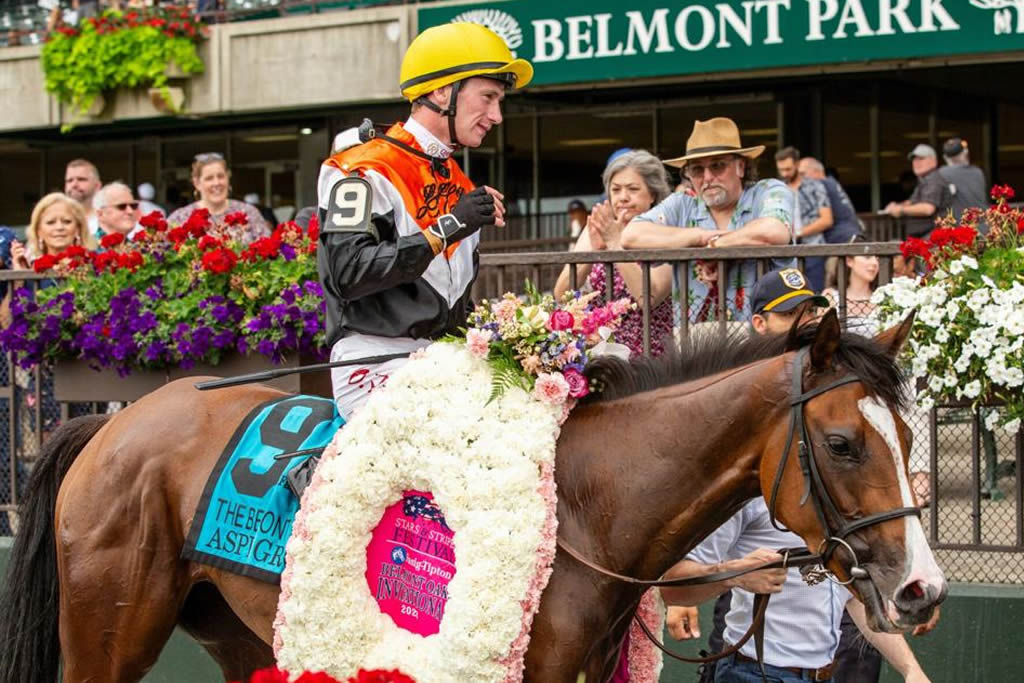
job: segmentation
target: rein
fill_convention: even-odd
[[[792,548],[781,550],[784,559],[753,568],[716,573],[693,577],[645,580],[617,573],[590,561],[561,538],[557,540],[558,546],[579,563],[598,573],[628,584],[646,587],[673,587],[701,585],[723,581],[765,569],[801,567],[820,565],[824,569],[838,547],[846,548],[851,557],[850,578],[845,581],[833,580],[843,585],[869,577],[846,538],[856,531],[875,524],[910,515],[920,516],[921,510],[916,507],[903,507],[850,520],[841,513],[828,491],[818,469],[804,414],[804,406],[809,400],[841,386],[860,381],[855,375],[848,375],[824,386],[804,392],[802,385],[804,363],[809,351],[805,346],[794,358],[790,401],[791,413],[787,439],[772,486],[768,506],[771,524],[779,531],[788,531],[777,524],[775,513],[778,495],[787,462],[799,426],[798,457],[804,480],[804,491],[800,501],[801,506],[811,500],[825,536],[816,554],[804,548]],[[764,619],[771,594],[756,594],[753,618],[749,629],[737,643],[719,653],[705,657],[687,658],[668,650],[635,614],[635,606],[623,613],[612,623],[609,632],[617,626],[624,615],[631,612],[644,633],[662,652],[679,661],[702,664],[716,661],[733,655],[753,636],[762,679],[767,681],[763,659],[763,641]],[[838,530],[830,523],[830,519],[838,521]],[[617,657],[621,647],[613,652]]]

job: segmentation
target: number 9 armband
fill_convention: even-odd
[[[369,183],[362,177],[352,176],[341,179],[332,187],[321,228],[321,233],[370,233],[378,243],[380,239],[378,231],[371,219],[372,189]]]

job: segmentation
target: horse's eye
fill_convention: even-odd
[[[850,444],[846,438],[838,436],[829,436],[826,440],[827,447],[833,454],[839,457],[850,457],[852,453]]]

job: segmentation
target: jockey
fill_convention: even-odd
[[[334,154],[324,162],[318,181],[319,231],[318,270],[326,301],[327,340],[332,345],[331,362],[411,352],[464,325],[470,308],[470,291],[478,270],[479,229],[504,226],[503,194],[487,186],[475,188],[456,163],[452,153],[459,147],[477,148],[492,127],[502,122],[501,104],[507,89],[524,87],[534,75],[530,62],[514,58],[503,39],[487,28],[473,23],[453,23],[429,28],[411,42],[400,67],[401,94],[412,103],[410,118],[389,128],[385,134],[375,133],[370,121],[338,135]],[[341,415],[347,419],[403,362],[405,358],[336,368],[332,372],[333,393]]]

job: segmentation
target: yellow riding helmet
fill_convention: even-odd
[[[533,68],[527,60],[514,58],[504,40],[491,30],[481,25],[467,22],[455,22],[428,28],[414,39],[405,53],[400,70],[400,87],[403,96],[411,102],[420,97],[451,83],[476,76],[495,76],[510,83],[513,88],[523,88],[533,77]]]

